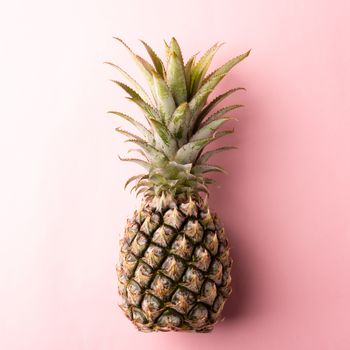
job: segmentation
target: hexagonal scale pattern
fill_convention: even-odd
[[[118,289],[123,301],[120,307],[140,331],[170,330],[190,330],[200,332],[208,332],[219,319],[224,304],[231,291],[231,278],[230,273],[232,261],[230,257],[227,239],[223,228],[217,219],[202,202],[192,202],[182,202],[159,211],[147,203],[127,222],[124,237],[121,241],[120,261],[117,268],[118,274]]]

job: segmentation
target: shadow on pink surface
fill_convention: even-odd
[[[227,99],[221,106],[232,104],[243,104],[244,108],[238,109],[234,115],[238,117],[229,123],[235,130],[234,134],[220,141],[216,146],[231,145],[237,146],[239,149],[221,154],[212,162],[223,167],[229,173],[225,175],[214,175],[220,186],[211,186],[211,206],[221,219],[224,224],[231,249],[231,255],[233,262],[231,274],[232,278],[232,293],[225,305],[223,312],[223,322],[220,323],[220,327],[230,327],[249,311],[253,312],[254,286],[254,258],[249,250],[249,242],[252,238],[253,232],[249,232],[249,227],[243,223],[249,219],[250,214],[241,202],[244,194],[245,179],[250,176],[248,167],[243,165],[252,162],[249,158],[251,154],[246,146],[249,142],[252,133],[251,128],[258,117],[258,106],[252,91],[246,86],[244,73],[239,73],[240,65],[232,73],[233,77],[229,76],[222,82],[218,94],[233,88],[241,86],[245,87],[247,91],[240,92]]]

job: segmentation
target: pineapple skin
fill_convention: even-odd
[[[161,331],[185,331],[210,332],[218,321],[225,303],[231,292],[231,270],[232,260],[230,256],[227,238],[223,227],[215,214],[211,214],[207,203],[199,197],[195,200],[176,197],[168,203],[160,202],[159,198],[144,201],[141,206],[127,222],[124,235],[120,242],[120,260],[117,266],[118,282],[118,290],[122,299],[121,308],[127,316],[139,330],[144,332]]]

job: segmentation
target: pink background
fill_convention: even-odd
[[[1,96],[1,157],[0,328],[0,348],[6,350],[37,350],[160,349],[191,349],[296,350],[350,350],[350,105],[349,2],[320,0],[174,1],[43,1],[28,1],[9,1],[1,6],[0,34],[1,38],[0,72]],[[220,215],[227,228],[236,264],[234,272],[235,293],[225,308],[225,319],[211,334],[139,334],[117,308],[115,267],[118,236],[137,202],[123,187],[125,179],[136,171],[136,166],[127,166],[117,160],[117,154],[125,154],[126,146],[113,130],[120,122],[105,113],[109,108],[135,114],[137,110],[128,104],[119,90],[107,80],[119,76],[111,68],[102,64],[105,59],[117,62],[132,73],[137,72],[126,52],[111,39],[114,34],[122,37],[138,52],[144,52],[136,39],[144,38],[160,53],[163,48],[162,40],[176,35],[186,55],[208,47],[218,40],[227,42],[214,61],[215,66],[252,47],[252,54],[219,86],[218,93],[230,87],[245,86],[248,92],[236,94],[230,101],[244,103],[247,107],[237,113],[236,133],[231,140],[241,149],[216,159],[229,170],[229,176],[220,176],[221,187],[212,189],[211,205]]]

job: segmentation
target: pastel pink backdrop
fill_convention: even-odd
[[[46,1],[10,1],[1,6],[1,133],[1,212],[0,277],[0,349],[12,350],[180,349],[232,348],[246,350],[346,350],[350,348],[350,185],[349,2],[314,0],[182,1]],[[119,76],[102,61],[114,60],[132,73],[137,71],[125,51],[112,40],[113,34],[122,37],[138,52],[142,51],[138,38],[146,39],[159,53],[163,48],[163,40],[176,36],[183,47],[185,56],[208,47],[216,41],[227,42],[215,58],[214,67],[252,47],[251,56],[237,67],[219,87],[218,93],[230,87],[245,86],[248,92],[236,94],[230,101],[246,104],[245,109],[237,112],[236,133],[231,140],[239,149],[216,160],[230,171],[228,176],[220,176],[221,187],[212,189],[211,205],[220,215],[226,226],[235,260],[234,279],[235,291],[224,312],[226,320],[218,325],[212,334],[139,334],[117,308],[115,265],[117,252],[117,240],[126,219],[138,202],[123,189],[124,181],[138,169],[119,162],[116,154],[125,154],[127,147],[113,131],[120,121],[106,114],[106,110],[115,109],[140,114],[123,99],[124,94],[107,80]]]

